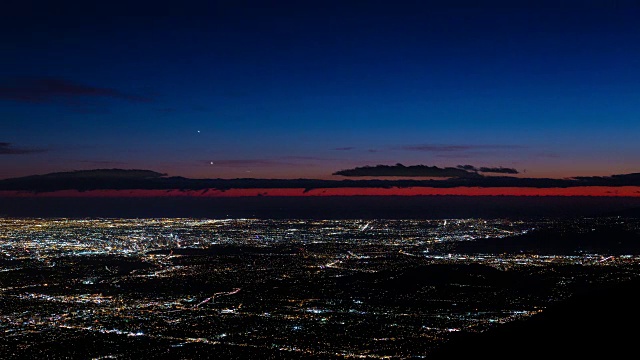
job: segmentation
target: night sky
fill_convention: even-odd
[[[68,2],[5,1],[0,7],[0,179],[62,171],[105,168],[146,169],[189,178],[284,178],[340,179],[335,171],[362,166],[403,164],[445,167],[463,165],[515,168],[520,176],[557,178],[640,172],[640,4],[636,1],[486,1],[471,5],[461,1],[235,1],[118,4],[114,2]]]

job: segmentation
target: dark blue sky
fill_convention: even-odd
[[[141,2],[127,6],[114,2],[8,2],[0,18],[0,178],[60,171],[99,168],[141,168],[190,177],[332,178],[331,173],[341,169],[373,164],[502,166],[516,168],[530,177],[592,175],[638,172],[640,168],[640,6],[637,1],[542,1],[480,2],[480,6],[461,1],[344,1],[279,1]]]

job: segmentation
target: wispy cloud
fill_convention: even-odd
[[[347,151],[355,149],[355,147],[336,147],[338,148],[334,148],[333,150],[342,151]]]
[[[515,169],[513,168],[497,167],[476,167],[472,165],[458,165],[457,168],[469,171],[479,172],[486,173],[493,173],[512,174],[516,174],[520,173]]]
[[[487,173],[492,173],[511,174],[516,174],[520,173],[515,169],[513,168],[495,167],[481,167],[477,170],[480,172]]]
[[[92,165],[107,166],[124,165],[127,163],[118,161],[98,160],[82,160],[77,162],[81,163],[92,164]]]
[[[544,158],[560,158],[560,155],[556,153],[548,152],[541,152],[533,154],[533,157]]]
[[[44,149],[27,148],[17,147],[13,146],[11,143],[5,142],[0,142],[0,155],[21,155],[26,154],[41,153],[47,151]]]
[[[341,159],[331,158],[322,157],[310,156],[284,156],[279,159],[293,160],[297,160],[318,161],[337,161]]]
[[[340,161],[340,159],[329,158],[310,156],[301,156],[292,155],[288,156],[284,156],[275,158],[242,159],[225,159],[211,160],[207,161],[207,164],[215,166],[231,168],[265,167],[278,167],[283,166],[287,167],[306,166],[317,164],[317,162]]]
[[[394,149],[399,150],[411,151],[432,152],[436,153],[443,152],[462,152],[480,150],[502,150],[524,148],[522,145],[496,144],[475,144],[477,145],[469,144],[421,144],[417,145],[407,145],[394,148]]]
[[[401,150],[414,151],[429,152],[450,152],[465,151],[471,149],[471,147],[466,145],[409,145],[395,148]]]
[[[459,165],[455,167],[446,167],[442,168],[437,166],[417,165],[407,166],[399,163],[391,166],[387,165],[367,166],[359,167],[337,171],[332,175],[339,175],[351,177],[363,176],[396,177],[402,176],[417,177],[460,177],[465,178],[482,176],[478,173],[489,173],[516,174],[520,173],[516,169],[500,167],[478,167],[471,165]]]
[[[152,98],[126,93],[112,88],[100,87],[83,84],[60,78],[50,77],[24,77],[18,78],[6,79],[0,83],[0,99],[32,103],[48,103],[63,100],[72,100],[82,98],[111,98],[124,100],[134,102],[151,102]]]
[[[468,159],[478,156],[475,154],[470,152],[464,153],[466,152],[444,152],[440,153],[436,153],[434,156],[438,158],[451,159],[457,159],[459,160],[464,159]]]
[[[223,160],[214,160],[208,161],[209,165],[232,168],[260,167],[294,166],[295,166],[294,162],[289,162],[277,160],[267,159],[225,159]]]
[[[218,179],[194,179],[166,177],[166,174],[148,170],[134,169],[101,169],[67,172],[30,176],[25,180],[20,178],[0,180],[0,190],[51,191],[70,189],[84,190],[107,189],[186,189],[201,190],[210,188],[221,189],[292,188],[300,189],[343,188],[347,186],[353,188],[400,188],[415,187],[442,188],[472,187],[487,188],[503,187],[518,188],[561,188],[595,186],[608,186],[615,187],[640,186],[640,173],[621,174],[608,176],[590,176],[558,179],[548,178],[532,178],[508,176],[486,176],[456,168],[443,168],[422,165],[408,166],[398,164],[394,166],[382,165],[344,170],[355,172],[351,174],[338,174],[346,176],[420,176],[443,179],[354,179],[346,183],[342,180],[290,179]],[[614,193],[618,189],[611,189]]]
[[[370,176],[385,177],[460,177],[479,176],[478,174],[459,168],[448,167],[442,168],[435,166],[418,165],[406,166],[399,163],[391,166],[387,165],[368,166],[360,167],[338,171],[332,174],[350,177]]]

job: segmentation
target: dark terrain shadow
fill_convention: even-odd
[[[467,357],[500,359],[527,358],[560,358],[564,357],[589,359],[602,358],[623,358],[636,351],[637,329],[640,319],[640,313],[637,308],[640,279],[635,279],[613,285],[603,285],[594,290],[578,293],[566,301],[554,304],[541,313],[533,316],[529,319],[506,324],[483,333],[461,333],[430,354],[429,359],[459,359]]]

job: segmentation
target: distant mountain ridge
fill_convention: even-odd
[[[453,243],[446,251],[450,252],[470,254],[479,253],[504,254],[520,254],[525,253],[543,255],[577,255],[584,254],[633,255],[640,254],[640,232],[618,225],[607,224],[595,227],[586,231],[578,231],[559,228],[553,228],[534,230],[521,235],[499,238],[477,239],[473,241],[462,241]]]
[[[23,177],[8,179],[9,180],[21,180],[25,181],[31,179],[73,179],[75,178],[80,179],[103,178],[146,178],[146,179],[166,176],[167,174],[156,172],[151,170],[133,169],[120,169],[114,168],[112,169],[75,170],[77,171],[59,172],[51,173],[40,175],[32,175]]]

